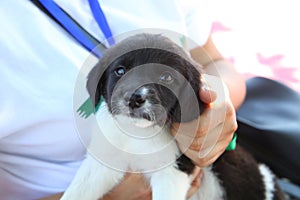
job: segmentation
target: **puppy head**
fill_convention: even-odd
[[[87,88],[94,106],[98,105],[101,95],[107,103],[109,110],[113,116],[119,115],[123,115],[142,123],[146,126],[153,125],[158,125],[162,126],[167,123],[174,122],[190,121],[198,117],[204,106],[199,97],[198,93],[201,85],[200,81],[200,68],[182,49],[167,38],[160,35],[144,34],[140,34],[128,38],[106,51],[102,58],[89,74],[87,84]]]

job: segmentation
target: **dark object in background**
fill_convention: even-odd
[[[300,94],[281,83],[268,79],[260,77],[255,77],[247,81],[247,95],[244,103],[237,113],[238,123],[238,137],[239,143],[254,155],[257,160],[267,164],[279,177],[285,178],[296,184],[291,185],[290,183],[285,181],[280,184],[286,192],[300,199],[300,155]]]

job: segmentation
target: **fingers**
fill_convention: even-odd
[[[216,92],[212,88],[209,83],[210,81],[211,83],[211,77],[209,75],[203,74],[201,78],[201,81],[202,85],[199,92],[199,96],[202,101],[207,104],[208,104],[216,100],[217,96]]]
[[[203,142],[201,142],[201,139],[199,139],[201,144],[197,146],[194,148],[190,148],[184,153],[191,159],[192,159],[195,164],[201,167],[206,167],[210,165],[220,156],[221,156],[230,142],[232,137],[233,137],[233,133],[231,132],[226,132],[228,133],[223,133],[216,139],[212,137],[211,136],[210,140],[208,139]],[[219,129],[218,127],[215,129]]]
[[[223,153],[230,142],[237,127],[237,124],[235,119],[235,115],[231,115],[225,122],[220,124],[216,127],[210,130],[207,134],[202,137],[195,138],[192,144],[185,153],[185,154],[193,160],[197,165],[201,167],[205,167],[211,164]]]
[[[196,167],[192,175],[191,176],[193,181],[192,181],[190,189],[188,191],[187,195],[187,199],[188,199],[194,195],[198,190],[199,189],[201,184],[201,180],[203,176],[203,171],[198,167]]]
[[[208,104],[216,100],[217,96],[215,91],[214,91],[207,85],[203,85],[200,90],[199,93],[200,98],[204,103]]]
[[[228,109],[223,119],[214,119],[208,127],[200,125],[199,129],[190,147],[188,147],[192,150],[198,151],[207,149],[211,147],[212,147],[218,142],[225,140],[225,142],[230,142],[234,132],[236,131],[237,127],[237,125],[235,113],[233,109]],[[204,118],[203,121],[205,121]],[[213,126],[216,125],[216,127]]]
[[[201,81],[202,85],[199,92],[199,96],[201,100],[205,103],[209,104],[213,102],[224,102],[224,100],[228,94],[228,92],[226,84],[218,77],[206,74],[202,74]]]
[[[152,198],[152,193],[151,189],[142,176],[143,175],[135,174],[127,174],[122,182],[117,186],[109,193],[102,198],[100,199],[103,200],[141,200],[139,199],[147,200],[151,200]],[[187,194],[187,198],[189,198],[195,194],[200,187],[201,183],[201,180],[203,176],[203,171],[198,167],[196,167],[192,175],[191,176],[191,180],[192,180],[190,188]]]
[[[143,176],[139,174],[126,174],[126,175],[123,181],[118,185],[109,193],[102,198],[102,200],[137,200],[141,199],[150,200],[152,199],[152,194],[150,186],[148,184],[145,180]]]
[[[206,86],[200,90],[200,98],[210,105],[201,114],[199,118],[187,123],[175,124],[172,126],[171,133],[175,138],[182,152],[195,162],[199,167],[205,167],[213,163],[225,150],[230,142],[237,127],[235,110],[229,98],[228,91],[221,79],[211,76],[207,76],[205,81],[209,82],[212,89],[205,89]],[[211,95],[211,91],[217,91],[217,95],[209,97]],[[210,101],[214,99],[211,103]]]
[[[223,154],[229,142],[225,141],[218,141],[213,148],[211,148],[208,150],[204,150],[205,152],[204,154],[194,150],[188,149],[185,153],[185,155],[192,159],[195,164],[200,167],[206,167],[210,165],[217,160],[218,157]],[[206,156],[203,156],[204,155]]]

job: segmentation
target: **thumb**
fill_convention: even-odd
[[[216,92],[206,83],[204,81],[203,84],[201,88],[200,89],[199,94],[200,98],[204,103],[209,104],[216,100],[217,96]]]

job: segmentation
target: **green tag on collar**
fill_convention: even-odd
[[[95,109],[90,98],[87,99],[77,110],[78,114],[82,117],[86,119],[87,118],[92,114],[97,112],[104,99],[103,99],[102,95],[98,104]]]
[[[236,132],[235,132],[233,137],[231,141],[227,147],[226,149],[227,151],[234,150],[235,150],[236,146],[237,135]]]

